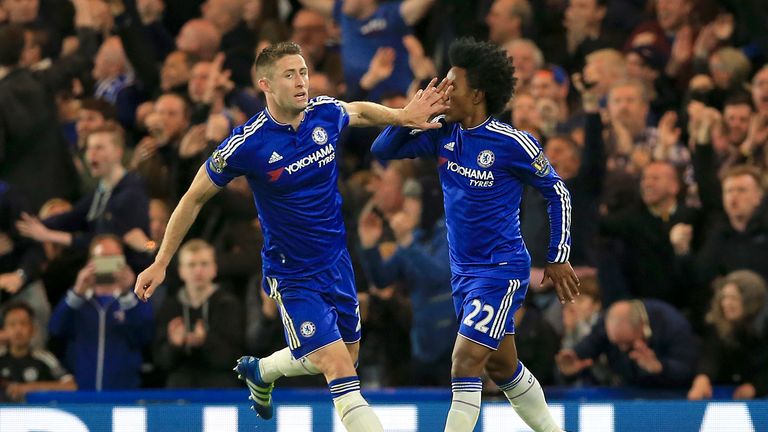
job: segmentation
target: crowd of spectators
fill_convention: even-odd
[[[768,396],[768,198],[768,7],[756,0],[0,0],[0,302],[3,306],[0,357],[1,397],[21,401],[29,390],[237,386],[231,367],[239,355],[264,355],[285,347],[278,309],[261,288],[261,229],[246,181],[237,179],[205,206],[158,292],[149,303],[140,303],[131,291],[136,275],[153,259],[171,212],[201,164],[232,129],[265,108],[264,97],[250,80],[251,65],[260,49],[283,39],[299,42],[310,69],[310,94],[403,107],[425,80],[447,73],[449,43],[463,35],[489,40],[506,49],[516,67],[517,91],[498,118],[534,135],[572,194],[572,263],[582,279],[582,296],[573,304],[561,305],[542,278],[549,232],[544,199],[532,190],[526,191],[521,213],[522,231],[534,263],[527,301],[515,317],[520,357],[544,384],[628,386],[677,389],[692,399],[711,398],[714,386],[730,386],[736,399]],[[377,162],[368,153],[377,129],[355,129],[342,135],[338,160],[349,244],[353,256],[364,328],[359,370],[364,386],[447,385],[456,323],[451,298],[445,220],[433,161]],[[314,376],[291,384],[322,384]]]

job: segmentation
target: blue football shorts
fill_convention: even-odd
[[[264,277],[263,287],[267,294],[276,301],[282,320],[285,338],[293,356],[298,359],[314,352],[340,339],[347,344],[358,342],[361,337],[361,325],[359,308],[353,270],[349,255],[346,250],[335,264],[324,270],[306,277]]]
[[[529,278],[521,279],[502,279],[454,275],[451,280],[455,312],[459,321],[459,334],[463,337],[493,350],[497,350],[504,337],[515,332],[514,315],[523,302],[528,288]]]

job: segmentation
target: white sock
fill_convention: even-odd
[[[452,389],[453,397],[451,406],[446,421],[445,432],[473,432],[480,413],[482,383],[480,378],[454,378],[452,381]]]
[[[383,427],[379,419],[363,397],[360,392],[360,383],[357,376],[352,376],[331,381],[329,385],[337,414],[348,432],[383,432]]]
[[[555,422],[548,409],[545,399],[543,391],[538,381],[529,370],[526,369],[521,362],[518,362],[518,367],[513,378],[503,383],[497,383],[506,396],[517,413],[525,422],[529,426],[536,432],[562,432],[562,430]]]
[[[310,362],[306,357],[297,360],[292,355],[288,347],[286,347],[259,361],[259,367],[262,380],[267,384],[275,381],[279,378],[284,376],[288,377],[308,375],[315,375],[320,373],[319,369]]]

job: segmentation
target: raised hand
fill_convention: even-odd
[[[408,35],[403,37],[402,41],[409,55],[409,65],[416,80],[422,80],[436,75],[437,71],[436,67],[431,59],[425,55],[423,47],[419,40],[414,35]]]
[[[452,90],[452,86],[449,80],[445,79],[436,87],[437,78],[433,78],[425,89],[419,90],[414,96],[402,112],[401,124],[406,127],[421,129],[436,129],[442,126],[439,122],[429,122],[434,116],[445,111],[448,107],[447,100],[450,96]]]
[[[581,73],[574,73],[572,76],[572,81],[574,86],[581,96],[583,108],[586,113],[595,113],[599,112],[599,97],[593,86],[588,88]]]
[[[360,84],[362,88],[369,90],[376,86],[379,83],[389,78],[392,74],[394,70],[394,65],[396,54],[394,49],[390,47],[379,47],[369,63],[369,67],[365,74],[361,77]]]
[[[78,272],[75,284],[73,288],[74,293],[81,296],[85,294],[95,283],[95,268],[94,263],[90,262]]]
[[[660,120],[658,124],[659,142],[662,147],[667,148],[672,148],[678,144],[681,133],[680,128],[676,127],[677,115],[675,111],[667,111]]]

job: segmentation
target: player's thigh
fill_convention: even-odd
[[[349,255],[345,252],[331,270],[332,279],[331,285],[328,289],[330,300],[336,310],[338,316],[337,323],[339,332],[343,341],[347,344],[355,344],[359,342],[361,338],[361,321],[359,304],[356,290],[354,273]]]
[[[458,276],[453,279],[454,301],[459,321],[459,335],[464,338],[495,351],[500,345],[506,334],[514,334],[514,313],[521,305],[526,293],[528,280],[514,279],[509,280],[490,278],[470,277]]]
[[[323,292],[319,290],[317,281],[314,277],[304,278],[286,278],[264,277],[265,289],[270,297],[277,303],[284,329],[287,344],[295,358],[301,358],[323,347],[341,339],[337,324],[337,314],[335,308],[328,301]]]

